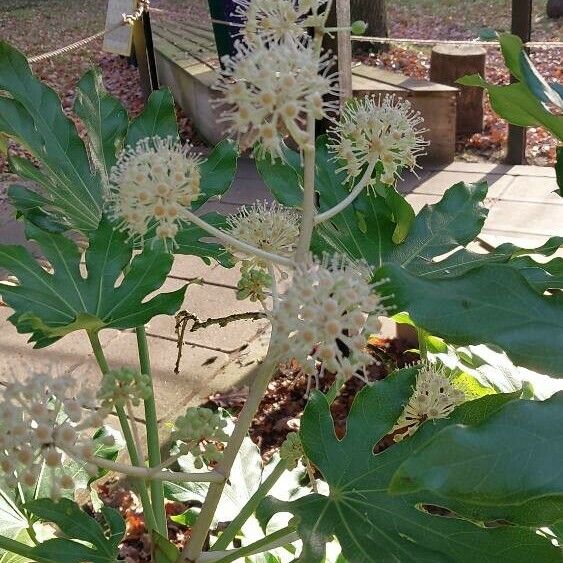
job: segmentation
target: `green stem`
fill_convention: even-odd
[[[215,470],[228,477],[234,462],[266,390],[277,364],[276,358],[271,356],[272,352],[272,339],[264,362],[260,367],[250,388],[248,397],[243,408],[239,414],[233,432],[230,437],[222,457]],[[192,530],[192,534],[182,554],[182,561],[196,561],[200,556],[226,483],[212,483],[210,486],[196,523]]]
[[[288,544],[297,541],[299,538],[293,526],[287,526],[253,543],[243,547],[225,552],[219,553],[214,558],[215,552],[208,552],[202,555],[197,561],[197,563],[229,563],[235,561],[239,561],[244,558],[252,555],[262,553]]]
[[[160,443],[158,431],[158,423],[154,391],[151,376],[151,384],[152,392],[150,397],[144,401],[146,431],[149,467],[155,467],[161,465]],[[161,535],[168,538],[165,506],[164,487],[162,481],[152,481],[150,485],[151,489],[151,493],[152,505],[157,525],[157,529]],[[145,375],[152,376],[149,352],[145,327],[136,327],[137,342],[138,346],[141,372]]]
[[[7,537],[0,535],[0,549],[4,550],[8,552],[25,558],[40,563],[47,560],[36,557],[34,553],[34,548],[32,547]]]
[[[286,470],[287,466],[285,461],[280,460],[268,477],[264,480],[239,513],[230,523],[212,547],[211,551],[225,550],[234,539],[244,524],[255,511],[260,501],[264,498]]]
[[[133,465],[140,467],[142,466],[126,412],[123,408],[116,405],[116,410],[120,423],[130,458]],[[135,483],[137,487],[143,508],[143,512],[145,517],[145,521],[148,531],[156,527],[156,524],[147,487],[146,482],[136,478]],[[98,336],[96,332],[88,332],[88,336],[96,359],[103,375],[107,374],[110,370]]]
[[[428,358],[428,352],[426,342],[426,337],[428,333],[422,329],[416,327],[417,333],[419,349],[419,353],[421,361],[426,361]]]

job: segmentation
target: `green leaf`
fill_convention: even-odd
[[[82,78],[78,84],[73,110],[80,117],[86,128],[90,145],[92,157],[103,178],[107,179],[116,161],[116,153],[121,149],[129,121],[126,110],[118,100],[107,93],[103,85],[101,72],[97,70],[90,70]]]
[[[157,136],[162,138],[171,137],[178,139],[178,128],[176,118],[174,100],[170,90],[166,88],[152,92],[141,114],[132,121],[127,132],[125,146],[135,146],[140,140]]]
[[[519,80],[522,81],[523,77],[521,65],[521,53],[523,52],[524,46],[520,37],[516,35],[508,33],[504,33],[499,35],[499,40],[503,57],[508,68],[512,75]]]
[[[199,208],[211,198],[217,198],[224,194],[231,186],[236,172],[238,156],[236,146],[231,140],[225,139],[218,144],[204,161],[201,166],[201,193],[197,200],[191,205],[194,210]]]
[[[496,345],[506,352],[515,364],[555,377],[563,377],[563,349],[560,344],[563,339],[563,301],[560,295],[546,296],[537,294],[522,275],[507,265],[487,265],[467,273],[462,277],[438,280],[426,280],[412,275],[397,265],[386,265],[377,272],[378,279],[390,278],[390,283],[382,285],[380,289],[383,294],[392,295],[398,310],[407,310],[416,325],[437,336],[443,337],[450,343],[463,345],[481,343]]]
[[[407,200],[392,186],[381,185],[377,187],[377,194],[384,198],[388,207],[391,210],[393,221],[397,224],[393,233],[392,240],[395,244],[401,244],[406,238],[409,233],[412,224],[415,219],[415,212]]]
[[[563,489],[563,447],[559,438],[559,430],[563,421],[563,391],[544,401],[515,401],[508,404],[489,419],[486,424],[475,427],[456,425],[445,428],[403,463],[393,478],[392,488],[401,491],[430,490],[447,498],[451,498],[471,504],[494,505],[520,504],[550,496],[559,506],[559,520],[563,520],[561,493]]]
[[[556,152],[557,158],[555,166],[557,184],[560,189],[555,191],[563,198],[563,145],[560,146],[558,146]]]
[[[91,233],[85,259],[86,276],[81,273],[81,253],[74,242],[62,235],[44,232],[32,225],[28,225],[27,236],[38,243],[44,255],[55,271],[51,274],[44,270],[27,250],[20,246],[0,245],[0,265],[19,279],[19,285],[2,285],[2,298],[15,312],[9,319],[21,333],[31,333],[30,340],[38,347],[47,346],[66,334],[78,330],[98,331],[103,328],[127,329],[145,324],[156,314],[174,314],[182,304],[185,287],[171,293],[162,293],[149,300],[145,300],[149,294],[161,287],[172,265],[173,257],[157,249],[146,248],[131,260],[132,250],[126,241],[126,235],[116,231],[104,220],[97,231]],[[116,283],[125,268],[129,268],[121,283],[116,287]]]
[[[527,127],[543,126],[550,131],[559,139],[563,139],[563,116],[554,115],[548,111],[529,89],[525,83],[516,83],[505,86],[500,86],[488,83],[478,75],[472,75],[461,78],[457,82],[463,85],[481,87],[487,90],[493,110],[504,119],[518,126]]]
[[[81,563],[86,560],[95,563],[115,563],[118,553],[118,547],[123,539],[125,531],[125,523],[117,511],[106,506],[102,511],[110,532],[107,537],[102,528],[97,521],[89,516],[75,503],[67,499],[61,499],[57,502],[47,499],[41,499],[27,503],[26,508],[42,521],[51,522],[57,525],[65,537],[48,540],[33,548],[33,553],[39,558],[46,559],[62,563]],[[86,542],[92,547],[73,541]]]
[[[96,228],[101,215],[101,185],[100,176],[92,172],[86,149],[73,123],[64,113],[56,93],[34,77],[24,55],[4,42],[0,42],[0,91],[6,92],[9,96],[0,96],[0,132],[12,137],[28,149],[41,162],[44,181],[42,185],[51,204],[58,209],[76,229],[86,232]]]
[[[180,556],[180,551],[166,538],[161,535],[157,532],[153,530],[152,537],[154,545],[154,557],[155,563],[176,563]]]
[[[302,168],[300,163],[296,166],[292,165],[290,161],[278,159],[272,160],[268,158],[255,160],[258,172],[277,201],[286,207],[300,208],[303,200],[302,175]],[[287,155],[294,153],[284,146],[284,152],[287,160]]]
[[[560,561],[560,550],[532,530],[499,524],[496,528],[485,528],[451,514],[447,518],[433,514],[424,508],[429,505],[444,506],[444,499],[433,494],[395,496],[389,495],[389,481],[402,462],[439,430],[455,422],[481,423],[498,410],[510,398],[494,395],[468,403],[458,408],[450,420],[424,424],[414,436],[373,455],[373,446],[391,430],[411,392],[416,370],[409,369],[398,372],[382,381],[365,387],[357,394],[348,418],[346,436],[340,440],[336,437],[328,403],[322,394],[316,392],[310,400],[303,415],[300,433],[306,454],[323,475],[330,488],[328,496],[312,494],[289,503],[267,498],[260,509],[260,518],[263,524],[276,512],[288,512],[294,515],[298,532],[304,543],[299,561],[313,563],[322,561],[325,554],[325,545],[335,535],[342,548],[342,556],[351,563],[382,562],[432,562],[473,563],[479,560],[511,563],[537,561]]]
[[[20,511],[14,502],[5,491],[0,489],[0,536],[27,543],[25,530],[28,528],[28,522],[26,518]],[[0,549],[0,562],[5,563],[9,554]]]

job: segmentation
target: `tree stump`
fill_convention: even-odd
[[[457,134],[471,134],[483,131],[483,89],[475,87],[468,87],[456,84],[456,80],[465,75],[478,73],[484,76],[485,71],[486,51],[483,47],[468,45],[448,45],[437,45],[432,49],[431,58],[430,79],[435,82],[458,87],[460,91],[458,99],[457,110],[456,128]]]
[[[548,17],[553,19],[563,17],[563,0],[548,0],[546,7],[546,12]]]

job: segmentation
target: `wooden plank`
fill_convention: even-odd
[[[169,30],[163,29],[162,28],[158,30],[158,37],[173,45],[177,49],[189,56],[194,56],[200,59],[207,60],[212,60],[216,59],[216,51],[214,45],[209,45],[207,46],[196,43],[184,37],[176,35]],[[158,41],[157,43],[157,48],[160,48]],[[185,55],[180,58],[184,59]]]
[[[336,10],[337,26],[339,29],[337,33],[338,51],[338,66],[339,70],[341,94],[340,99],[342,108],[345,105],[347,100],[353,96],[351,68],[352,64],[352,55],[350,26],[351,24],[350,0],[336,0]]]
[[[402,88],[414,92],[421,92],[446,93],[450,94],[459,90],[457,88],[428,81],[408,77],[402,74],[389,71],[362,64],[355,66],[352,70],[352,75],[361,76],[375,81]]]
[[[184,44],[189,51],[195,50],[203,52],[206,51],[215,51],[215,46],[213,41],[207,41],[173,29],[166,26],[158,26],[155,30],[159,35],[175,42],[175,43],[180,49]]]
[[[393,93],[393,92],[406,94],[409,90],[397,86],[377,81],[360,75],[352,74],[352,89],[355,94],[362,93],[368,93],[375,90],[380,91],[384,91],[388,93]]]
[[[124,25],[109,33],[105,33],[102,49],[107,52],[124,56],[130,56],[132,51],[133,39],[133,28],[129,25]],[[107,30],[112,28],[118,24],[123,20],[122,14],[131,14],[135,8],[135,4],[134,0],[109,0],[107,9],[105,29]]]
[[[163,26],[185,34],[190,36],[194,36],[214,43],[215,40],[213,32],[211,28],[205,28],[203,24],[199,25],[193,22],[185,23],[169,21],[168,20],[162,23]]]

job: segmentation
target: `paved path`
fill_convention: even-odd
[[[212,393],[241,383],[263,355],[267,343],[266,322],[235,322],[225,328],[213,327],[194,333],[187,333],[180,375],[173,372],[176,355],[173,317],[160,316],[153,319],[148,328],[160,419],[163,423],[174,418],[189,404],[197,403]],[[557,188],[552,169],[537,167],[455,163],[443,169],[424,169],[419,180],[411,176],[400,187],[417,211],[425,204],[437,202],[445,189],[457,182],[487,179],[491,185],[487,205],[490,211],[482,237],[488,244],[496,245],[508,241],[531,247],[539,245],[552,235],[563,235],[563,199],[552,192]],[[4,381],[43,366],[53,366],[55,373],[70,372],[84,381],[97,385],[99,374],[86,338],[80,333],[73,333],[47,349],[33,350],[6,320],[10,313],[7,307],[0,307],[0,378]],[[189,286],[184,307],[201,318],[216,317],[254,309],[251,303],[237,301],[234,292],[238,272],[217,266],[206,266],[199,258],[178,256],[165,285],[166,290],[176,289],[194,278],[202,278],[202,284]],[[242,159],[233,189],[221,201],[210,204],[205,208],[233,214],[241,204],[270,198],[251,161]],[[102,331],[102,343],[110,364],[137,366],[135,339],[133,332]],[[21,226],[10,217],[0,199],[0,242],[24,242]]]

